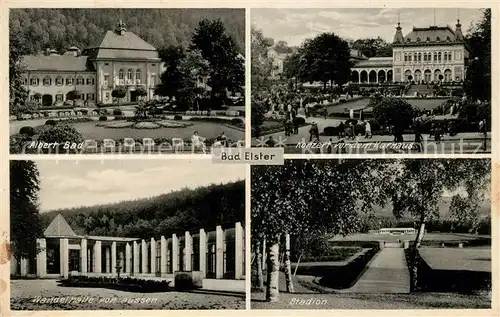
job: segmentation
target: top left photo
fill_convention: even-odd
[[[215,147],[245,147],[245,9],[57,9],[25,8],[9,10],[9,110],[10,154],[208,154]]]

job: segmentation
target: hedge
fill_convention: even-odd
[[[46,121],[45,124],[46,125],[56,125],[56,121],[51,119],[50,119]]]
[[[184,118],[180,115],[175,115],[174,118],[174,120],[181,120]]]
[[[107,116],[100,116],[99,119],[99,121],[107,121],[108,120]]]
[[[138,292],[165,292],[171,290],[170,281],[162,280],[155,280],[139,279],[131,277],[122,277],[119,279],[115,277],[98,277],[78,275],[71,275],[66,279],[61,280],[61,282],[64,286],[79,287],[87,287],[108,288],[125,291]]]
[[[31,136],[35,135],[35,129],[33,127],[29,126],[24,126],[20,128],[19,133],[20,134],[24,134],[30,137],[33,137]]]

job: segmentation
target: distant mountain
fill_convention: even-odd
[[[61,214],[77,234],[128,237],[146,237],[176,234],[182,234],[186,231],[196,231],[202,228],[206,230],[213,230],[218,225],[228,228],[233,227],[235,222],[245,222],[245,181],[240,181],[231,183],[201,187],[194,189],[184,189],[170,193],[149,198],[126,201],[105,205],[56,210],[51,211],[41,214],[43,230],[47,227],[57,214]]]
[[[47,48],[53,48],[61,52],[72,46],[76,46],[82,49],[88,46],[101,36],[105,31],[114,29],[118,21],[122,20],[127,26],[127,30],[133,32],[158,49],[174,45],[180,45],[187,46],[196,27],[202,19],[219,19],[223,22],[227,34],[233,38],[241,54],[244,55],[245,37],[245,9],[239,9],[44,9],[11,9],[9,22],[10,32],[22,34],[28,48],[28,53],[33,54],[43,51]]]

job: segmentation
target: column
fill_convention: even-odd
[[[23,276],[27,276],[28,272],[28,260],[25,258],[21,258],[20,261],[20,275]]]
[[[60,273],[63,278],[67,278],[69,275],[69,240],[66,238],[61,238],[60,241]]]
[[[185,234],[185,262],[184,260],[185,271],[191,271],[192,269],[192,260],[193,248],[192,237],[189,231],[186,231]]]
[[[111,251],[109,246],[106,246],[105,249],[105,273],[110,273],[111,271]]]
[[[140,265],[139,261],[140,253],[140,247],[138,242],[134,240],[133,245],[133,273],[135,274],[140,273]]]
[[[206,234],[204,229],[200,229],[199,236],[199,262],[200,260],[199,267],[203,278],[207,277],[206,276],[206,259],[207,245],[207,241]]]
[[[81,261],[80,265],[81,269],[81,273],[87,273],[87,239],[82,239],[80,243],[80,255]]]
[[[46,262],[47,264],[46,257],[46,239],[44,238],[39,238],[41,239],[37,239],[38,244],[40,248],[40,252],[38,253],[36,258],[37,262],[37,275],[40,279],[46,276]]]
[[[130,264],[132,257],[132,252],[130,243],[127,242],[125,246],[125,265],[124,272],[126,273],[130,273],[132,272],[131,263]]]
[[[222,226],[217,226],[216,229],[216,279],[223,279],[224,269],[224,232],[221,227]]]
[[[179,271],[179,243],[176,234],[173,234],[172,237],[172,272],[174,273],[177,271]]]
[[[141,272],[144,273],[148,273],[148,263],[147,244],[145,240],[143,239],[141,243],[141,247],[142,265]]]
[[[374,82],[378,83],[379,81],[379,77],[378,79],[379,75],[379,72],[378,74],[379,70],[375,70],[376,72],[376,81]]]
[[[101,261],[102,254],[102,250],[101,245],[102,247],[102,242],[100,241],[95,241],[93,253],[94,255],[94,267],[93,272],[96,273],[101,273],[102,271],[102,259]]]
[[[150,252],[151,256],[150,263],[150,269],[152,274],[156,274],[156,242],[154,238],[151,238],[150,247]]]
[[[237,222],[235,226],[235,279],[241,279],[243,276],[243,230],[242,226],[240,222]]]
[[[110,262],[111,268],[111,273],[118,273],[116,272],[117,258],[117,245],[115,241],[113,241],[111,245],[111,264]],[[122,269],[124,269],[123,267]]]
[[[167,242],[164,236],[161,236],[160,243],[160,269],[161,275],[162,277],[166,276],[167,272]]]

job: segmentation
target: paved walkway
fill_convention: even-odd
[[[348,290],[348,292],[361,293],[410,293],[410,278],[403,248],[384,248],[376,255],[368,265],[368,267],[356,284]]]

